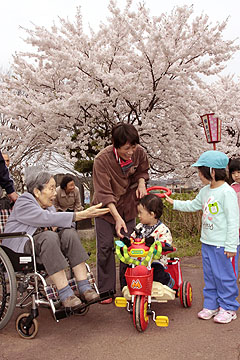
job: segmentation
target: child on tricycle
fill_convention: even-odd
[[[165,316],[155,316],[155,312],[151,308],[151,302],[164,302],[175,299],[176,296],[180,296],[180,300],[185,308],[191,306],[192,300],[192,289],[190,283],[182,281],[182,275],[180,267],[180,262],[178,258],[170,259],[166,256],[169,252],[177,250],[171,246],[172,242],[172,237],[169,229],[162,223],[160,219],[163,209],[162,201],[158,195],[150,194],[143,197],[139,202],[138,211],[140,223],[138,224],[130,238],[124,238],[120,241],[116,241],[116,252],[121,261],[130,265],[127,269],[125,276],[126,278],[126,285],[122,290],[124,298],[116,298],[115,304],[120,307],[127,306],[127,310],[133,313],[133,322],[138,331],[144,331],[148,325],[148,315],[152,315],[154,320],[158,326],[168,326],[168,318]]]

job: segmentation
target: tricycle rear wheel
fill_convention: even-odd
[[[180,301],[183,306],[183,307],[188,308],[186,307],[191,307],[192,303],[192,297],[193,299],[192,292],[192,287],[190,283],[191,282],[185,281],[180,285],[179,293]]]

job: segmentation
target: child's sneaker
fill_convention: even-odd
[[[228,310],[224,310],[224,309],[220,307],[220,309],[218,313],[214,318],[214,322],[219,323],[224,323],[222,324],[228,323],[237,318],[236,312],[234,311]]]
[[[207,320],[211,319],[213,316],[217,315],[218,311],[218,309],[212,310],[205,308],[203,308],[198,314],[198,316],[200,319]]]

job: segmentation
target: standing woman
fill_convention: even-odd
[[[149,167],[147,156],[143,148],[139,144],[139,136],[135,127],[131,124],[119,123],[112,129],[112,145],[108,146],[99,153],[94,160],[93,175],[94,194],[93,201],[94,205],[100,202],[106,207],[110,209],[110,213],[95,219],[97,250],[97,275],[99,291],[116,290],[116,276],[115,265],[114,242],[114,236],[121,237],[131,234],[135,225],[135,219],[137,215],[137,200],[147,194],[145,182],[149,179],[148,173]],[[120,262],[120,284],[122,289],[121,274],[125,272],[126,265]],[[101,303],[110,303],[113,299],[107,299]]]

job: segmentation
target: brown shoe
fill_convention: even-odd
[[[76,309],[81,306],[82,303],[80,299],[74,295],[70,296],[66,299],[66,300],[62,302],[63,306],[66,308]]]
[[[83,299],[87,302],[92,302],[90,301],[96,300],[100,297],[99,296],[93,289],[89,289],[91,290],[86,290],[85,292],[80,295],[82,299]]]

